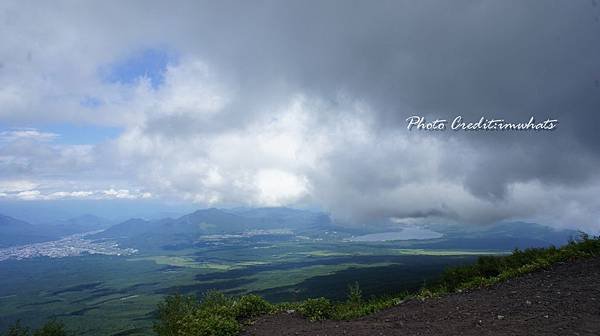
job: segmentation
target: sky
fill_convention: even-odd
[[[563,228],[600,232],[600,7],[597,0],[400,1],[9,1],[0,3],[0,206],[11,203],[63,205],[73,201],[110,202],[124,200],[141,204],[185,204],[199,207],[286,206],[320,208],[347,225],[390,221],[409,224],[453,222],[483,224],[506,220],[526,220]],[[504,119],[510,122],[556,119],[560,122],[554,131],[408,131],[405,118],[416,115],[434,119]]]

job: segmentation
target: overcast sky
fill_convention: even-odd
[[[116,199],[190,202],[202,206],[319,206],[345,223],[368,223],[392,220],[403,223],[458,222],[481,224],[504,220],[528,220],[555,226],[600,231],[600,8],[596,0],[549,1],[336,1],[1,1],[0,10],[0,199],[7,201],[112,200]],[[476,122],[482,117],[512,121],[559,119],[557,130],[540,132],[430,132],[406,130],[406,118],[413,115],[450,120],[459,115]]]

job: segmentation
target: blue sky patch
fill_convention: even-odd
[[[89,96],[85,96],[80,102],[81,105],[85,107],[91,108],[95,108],[99,107],[104,104],[103,103],[99,98]]]
[[[105,80],[115,83],[132,84],[143,78],[148,78],[153,88],[159,88],[164,82],[164,77],[167,65],[176,62],[175,56],[173,54],[161,49],[147,49],[140,52],[136,53],[125,59],[116,62],[111,65],[104,71],[105,75]]]
[[[122,133],[123,129],[118,127],[113,127],[89,125],[59,124],[46,127],[40,127],[40,131],[55,133],[59,135],[55,141],[55,142],[65,144],[95,144],[107,141],[118,137]]]

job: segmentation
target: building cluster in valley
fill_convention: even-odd
[[[42,257],[59,258],[89,254],[116,255],[130,255],[136,253],[137,249],[119,247],[117,243],[110,241],[94,241],[85,239],[85,234],[76,234],[57,240],[45,242],[16,246],[0,249],[0,261],[11,259],[15,259],[19,260],[37,257]]]

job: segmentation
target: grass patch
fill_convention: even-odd
[[[152,261],[158,265],[164,265],[180,267],[184,267],[198,269],[205,269],[221,271],[226,271],[234,268],[233,266],[224,264],[207,262],[196,262],[193,258],[189,257],[179,256],[147,256],[149,257],[130,258],[129,261],[137,261],[148,260]]]
[[[480,255],[500,255],[507,254],[506,252],[492,251],[468,251],[446,250],[420,249],[395,249],[391,251],[393,251],[397,254],[404,255],[418,255],[441,256],[465,256],[471,255],[475,256]]]

